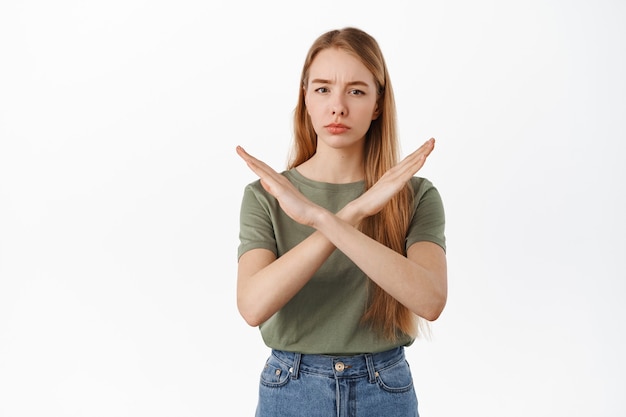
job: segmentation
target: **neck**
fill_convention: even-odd
[[[330,151],[318,148],[315,155],[305,162],[297,167],[298,172],[302,175],[308,178],[316,181],[339,184],[356,182],[364,179],[364,168],[362,150],[355,152],[350,152],[343,150],[334,150]]]

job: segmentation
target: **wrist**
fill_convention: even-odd
[[[349,224],[355,227],[362,221],[363,217],[358,210],[358,208],[354,201],[351,201],[338,212],[337,215],[340,219]]]

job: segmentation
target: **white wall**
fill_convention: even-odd
[[[290,124],[303,57],[313,39],[329,29],[352,25],[368,30],[384,48],[397,96],[403,149],[407,153],[432,135],[438,146],[422,172],[439,187],[446,205],[450,290],[448,307],[433,327],[433,339],[418,341],[408,350],[423,416],[625,416],[625,250],[626,246],[624,143],[626,139],[626,3],[617,1],[395,1],[252,2],[158,1],[125,0],[104,2],[38,1],[4,2],[0,7],[0,410],[1,416],[252,416],[259,373],[267,353],[257,330],[246,326],[234,307],[239,202],[244,185],[255,178],[233,152],[238,143],[280,170],[284,166],[291,137]]]

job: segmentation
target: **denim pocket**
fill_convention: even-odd
[[[268,387],[280,387],[285,385],[289,380],[291,375],[289,366],[282,362],[272,355],[267,361],[261,374],[260,379],[261,384]]]
[[[386,391],[393,393],[400,393],[410,391],[413,387],[413,379],[407,360],[402,360],[391,366],[376,372],[378,383],[380,387]]]

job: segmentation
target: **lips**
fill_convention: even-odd
[[[334,134],[340,134],[345,132],[349,130],[349,127],[345,126],[346,125],[333,123],[331,124],[325,126],[325,127],[329,133]]]

